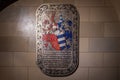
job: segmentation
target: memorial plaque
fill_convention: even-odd
[[[79,15],[76,8],[72,5],[70,4],[58,4],[53,3],[49,4],[43,4],[39,7],[38,8],[36,12],[36,19],[37,23],[36,34],[36,45],[37,63],[38,67],[42,70],[43,73],[49,76],[58,77],[67,76],[73,73],[77,69],[79,62]]]

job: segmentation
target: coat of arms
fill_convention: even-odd
[[[42,5],[38,8],[36,14],[37,26],[36,30],[37,29],[36,47],[37,57],[37,64],[44,74],[51,76],[66,76],[71,74],[77,69],[79,61],[78,59],[79,55],[79,15],[76,8],[73,5],[69,4],[54,4],[50,3],[52,4],[44,4]]]

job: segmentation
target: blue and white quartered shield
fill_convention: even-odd
[[[49,76],[55,76],[53,77],[62,76],[67,76],[73,73],[77,69],[79,62],[79,15],[76,8],[73,5],[69,4],[55,4],[50,3],[52,4],[44,4],[39,7],[38,8],[36,12],[36,19],[37,23],[36,34],[36,45],[37,63],[38,67],[42,70],[42,72]]]

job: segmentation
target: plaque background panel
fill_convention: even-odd
[[[73,73],[77,69],[79,62],[79,43],[79,15],[76,9],[73,5],[67,4],[54,4],[50,3],[52,4],[44,4],[39,7],[38,8],[36,13],[37,25],[37,33],[36,38],[37,36],[36,43],[37,61],[38,65],[44,74],[51,76],[67,76]]]

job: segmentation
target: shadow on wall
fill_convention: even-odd
[[[19,0],[0,0],[0,11],[1,11],[8,6],[13,3]]]
[[[120,5],[120,0],[111,0],[114,7],[118,15],[119,19],[120,22],[120,7],[119,3]]]

